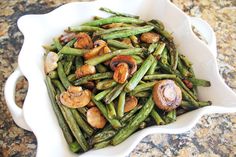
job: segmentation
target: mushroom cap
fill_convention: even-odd
[[[80,87],[70,86],[67,91],[62,92],[60,95],[60,100],[62,104],[70,108],[78,108],[86,106],[91,100],[91,91],[87,90],[82,90],[82,88]]]
[[[180,104],[182,100],[182,96],[181,89],[177,86],[173,80],[160,80],[162,81],[157,81],[157,82],[154,86],[152,94],[153,98],[154,101],[158,108],[159,108],[166,111],[170,111],[177,108]]]
[[[80,67],[76,69],[75,73],[77,78],[80,78],[88,75],[95,74],[96,73],[96,69],[95,66],[90,65],[86,64],[85,64]]]
[[[74,44],[75,49],[76,48],[85,49],[91,49],[93,46],[93,42],[89,35],[86,33],[80,32],[82,33],[78,33],[77,36],[76,34],[77,40]]]
[[[125,101],[124,112],[128,112],[132,110],[136,107],[138,103],[138,99],[134,96],[131,96],[127,98],[126,99]]]
[[[149,44],[158,42],[160,38],[160,35],[156,33],[152,32],[145,32],[147,33],[143,33],[140,38],[141,40],[142,41]]]
[[[59,57],[57,53],[53,52],[49,52],[46,57],[45,59],[44,66],[45,72],[46,74],[56,69],[58,65],[57,64],[58,59],[59,61]]]
[[[137,65],[136,60],[131,56],[123,55],[119,55],[117,56],[112,58],[112,60],[110,62],[110,66],[113,71],[114,71],[119,63],[124,63],[128,64],[129,68],[129,73],[132,75],[137,69]]]
[[[100,111],[97,107],[91,107],[87,112],[86,116],[87,118],[88,123],[93,127],[98,128],[103,128],[105,126],[106,122],[106,120]]]
[[[129,69],[128,64],[122,62],[120,63],[119,63],[115,69],[113,76],[113,79],[117,82],[121,84],[125,83],[129,75]]]

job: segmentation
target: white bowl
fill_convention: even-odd
[[[164,22],[168,31],[173,32],[174,40],[180,52],[187,56],[193,63],[196,76],[211,81],[212,85],[210,88],[199,88],[199,98],[202,100],[210,100],[213,102],[212,106],[201,108],[178,117],[176,122],[163,126],[153,126],[142,130],[132,135],[124,142],[116,146],[112,146],[98,150],[91,150],[81,155],[84,156],[95,156],[99,157],[114,156],[124,156],[131,152],[133,148],[137,145],[142,138],[149,134],[162,133],[176,134],[184,132],[192,128],[203,114],[230,112],[236,112],[236,95],[223,81],[219,75],[215,56],[216,56],[215,36],[212,30],[208,24],[200,19],[193,19],[189,17],[171,3],[165,0],[106,0],[100,0],[92,2],[82,2],[70,3],[62,6],[47,14],[39,15],[28,15],[21,17],[18,21],[18,27],[24,35],[24,42],[18,60],[19,66],[6,82],[5,89],[5,96],[8,106],[17,125],[25,129],[33,131],[38,140],[37,157],[60,157],[78,156],[70,152],[57,121],[56,117],[51,106],[44,80],[45,78],[43,67],[43,58],[44,50],[41,45],[50,43],[53,37],[62,33],[65,28],[72,25],[77,25],[90,20],[94,15],[103,16],[109,16],[105,13],[98,10],[101,7],[107,7],[122,12],[138,15],[143,19],[159,19]],[[29,89],[24,104],[23,109],[18,108],[15,104],[14,97],[14,93],[16,81],[22,75],[26,77],[29,83]],[[203,34],[208,41],[209,46],[205,44],[196,37],[191,29],[191,24],[197,27]]]

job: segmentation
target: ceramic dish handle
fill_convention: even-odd
[[[6,82],[4,92],[6,103],[12,115],[13,119],[18,126],[26,130],[31,131],[30,127],[29,127],[25,121],[23,114],[23,110],[19,107],[16,105],[15,100],[15,91],[16,83],[19,78],[19,77],[23,76],[22,72],[20,71],[19,67],[17,67],[14,72],[10,75]]]
[[[200,35],[204,37],[204,38],[207,42],[207,44],[214,56],[217,57],[216,42],[216,37],[214,32],[211,26],[205,21],[200,18],[196,17],[190,17],[191,24],[199,31]]]

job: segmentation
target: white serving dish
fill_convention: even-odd
[[[197,77],[210,80],[213,85],[209,88],[199,88],[199,96],[201,100],[211,100],[213,105],[193,111],[178,117],[176,122],[163,126],[153,126],[142,130],[134,134],[124,142],[116,146],[112,146],[98,150],[92,150],[80,156],[94,156],[98,157],[119,156],[124,156],[131,152],[134,147],[139,143],[141,139],[150,134],[161,133],[176,134],[184,132],[191,129],[197,122],[202,115],[206,114],[215,113],[236,112],[236,95],[224,82],[219,74],[216,59],[216,53],[215,36],[210,26],[205,22],[198,18],[190,18],[170,2],[166,0],[107,0],[99,0],[91,2],[77,2],[64,5],[47,14],[37,15],[28,15],[21,17],[18,21],[18,26],[24,37],[24,42],[18,60],[18,67],[12,75],[8,79],[5,86],[5,96],[8,106],[17,125],[27,130],[33,131],[38,140],[37,157],[71,157],[77,155],[70,152],[65,141],[55,115],[51,106],[44,80],[45,78],[43,67],[43,58],[44,50],[41,45],[50,43],[53,37],[62,33],[65,28],[72,25],[78,25],[91,19],[94,15],[103,16],[109,16],[105,13],[98,10],[101,7],[107,7],[119,11],[141,16],[142,19],[148,19],[157,18],[164,22],[166,29],[172,32],[176,43],[180,52],[187,56],[193,62],[195,71]],[[21,76],[25,76],[29,83],[29,89],[22,109],[16,106],[14,99],[16,81]],[[190,28],[193,24],[207,40],[209,45],[205,44],[196,37]]]

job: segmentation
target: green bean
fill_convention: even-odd
[[[63,86],[60,81],[56,80],[52,80],[53,85],[58,88],[60,92],[66,91],[65,90],[65,88]]]
[[[64,136],[68,144],[71,144],[73,141],[73,136],[66,121],[65,120],[60,110],[60,109],[56,103],[55,98],[55,93],[53,92],[54,90],[53,86],[51,82],[51,80],[47,75],[46,78],[46,83],[48,91],[48,92],[51,102],[54,112],[56,115],[59,125],[62,130]]]
[[[154,80],[169,79],[175,79],[176,77],[176,75],[172,74],[155,74],[151,75],[148,75],[144,76],[143,80]]]
[[[176,77],[175,80],[189,95],[194,99],[197,100],[197,98],[188,87],[184,84],[180,78]]]
[[[96,32],[95,35],[98,36],[104,34],[106,34],[118,31],[123,30],[130,30],[134,28],[133,26],[131,27],[118,27],[107,29],[100,31]]]
[[[193,65],[192,64],[188,59],[187,57],[181,54],[179,56],[181,60],[185,65],[186,66],[189,68]]]
[[[72,47],[77,40],[77,38],[75,38],[71,40],[64,46],[71,47]]]
[[[98,143],[94,145],[94,149],[99,149],[109,146],[111,141],[110,140],[106,140],[108,141],[105,141]]]
[[[171,49],[170,52],[171,66],[173,70],[176,70],[178,63],[178,51],[175,49]]]
[[[68,27],[68,30],[66,31],[73,32],[93,32],[105,30],[103,29],[98,27],[88,26],[72,26]]]
[[[92,97],[92,100],[96,105],[104,116],[109,122],[113,127],[113,128],[117,129],[115,128],[120,128],[121,127],[121,123],[116,119],[110,119],[108,116],[108,114],[106,108],[101,102],[94,99],[94,97]]]
[[[143,91],[141,92],[135,93],[134,96],[137,97],[145,97],[145,98],[150,96],[151,94],[151,92]]]
[[[192,89],[191,89],[194,95],[197,96],[198,94],[197,86],[195,85],[194,84]],[[191,74],[193,79],[194,77],[195,79],[195,74],[193,70],[192,66],[189,67],[189,71]]]
[[[141,48],[130,48],[132,49],[128,49],[118,50],[111,53],[102,55],[97,57],[95,57],[86,61],[85,62],[85,63],[90,65],[94,65],[94,66],[98,64],[106,61],[109,60],[114,57],[118,55],[132,55],[137,54],[143,51],[142,50]]]
[[[158,62],[158,66],[159,64],[161,68],[161,70],[163,70],[171,74],[173,74],[182,79],[182,76],[179,72],[179,71],[174,70],[169,67],[169,66],[164,64],[160,62]]]
[[[61,54],[69,55],[78,56],[82,56],[87,52],[89,51],[85,49],[81,49],[71,48],[67,46],[65,46],[58,52]]]
[[[81,147],[77,141],[74,142],[70,144],[69,145],[70,150],[75,153],[80,151],[81,149]]]
[[[198,103],[200,107],[209,106],[213,103],[210,101],[199,101]]]
[[[165,30],[163,30],[157,25],[151,22],[147,22],[147,24],[153,26],[155,31],[157,31],[159,33],[169,41],[173,41],[173,38],[171,34]]]
[[[96,20],[103,19],[103,18],[99,16],[95,16],[94,15],[93,20]]]
[[[146,82],[142,80],[138,83],[141,84],[145,84]]]
[[[98,73],[91,75],[86,76],[79,79],[75,81],[74,80],[74,85],[80,85],[88,83],[90,81],[94,80],[98,80],[102,79],[111,78],[113,77],[113,73],[109,72],[105,72],[107,73]]]
[[[118,50],[117,48],[111,46],[109,47],[112,52]]]
[[[107,24],[116,23],[130,23],[137,24],[141,24],[145,21],[133,18],[127,17],[113,16],[115,17],[110,17],[102,19],[92,21],[82,24],[85,26],[99,26]]]
[[[116,118],[117,114],[116,116],[116,112],[115,107],[113,102],[110,103],[106,105],[106,106],[108,114],[108,117],[111,119]]]
[[[98,64],[96,67],[96,68],[99,73],[103,73],[108,71],[107,67],[101,64]]]
[[[136,115],[134,114],[144,106],[140,105],[137,105],[134,109],[130,111],[126,114],[125,114],[121,120],[120,121],[121,124],[126,123],[128,119],[129,120],[132,116]]]
[[[67,76],[67,79],[70,81],[68,82],[73,82],[77,79],[75,74],[71,74]]]
[[[135,95],[135,94],[140,92],[143,91],[149,90],[153,88],[153,87],[156,83],[155,80],[154,82],[150,82],[139,85],[134,88],[130,93],[131,95]]]
[[[66,75],[70,75],[69,74],[72,68],[73,62],[75,57],[73,56],[67,56],[68,60],[64,63],[64,71]]]
[[[58,51],[60,51],[62,48],[62,46],[58,38],[54,38],[53,41],[55,46]]]
[[[151,115],[152,117],[155,121],[157,125],[165,125],[165,122],[157,112],[154,108],[151,112]]]
[[[77,141],[85,152],[86,151],[89,149],[89,145],[88,144],[79,127],[76,123],[76,121],[73,117],[72,113],[70,109],[66,107],[61,104],[58,104],[60,107],[64,116],[64,117],[66,120],[71,130]],[[59,100],[58,103],[60,102]]]
[[[150,96],[148,100],[142,108],[137,114],[132,121],[131,121],[124,127],[120,130],[119,131],[114,137],[111,142],[113,144],[111,145],[116,145],[120,143],[130,136],[133,132],[137,130],[140,124],[148,117],[154,106],[154,103],[152,99],[152,96]]]
[[[195,109],[198,107],[194,106],[191,102],[186,101],[182,101],[180,105],[182,108],[187,109]],[[210,101],[199,101],[198,103],[200,108],[201,107],[202,107],[211,105],[213,103]]]
[[[143,60],[140,56],[136,55],[132,55],[132,56],[135,60],[137,64],[139,64],[143,63]]]
[[[97,94],[94,98],[95,100],[99,101],[103,99],[112,89],[107,89]]]
[[[92,143],[96,143],[104,141],[109,139],[113,137],[117,132],[117,130],[115,130],[109,125],[108,127],[103,129],[103,131],[94,136],[93,140],[92,138]],[[126,123],[132,119],[135,115],[134,115],[138,110],[142,108],[142,107],[143,106],[139,105],[137,106],[132,110],[123,116],[120,121],[122,124],[122,126],[125,126],[125,122]]]
[[[184,99],[185,100],[189,101],[193,106],[194,104],[194,107],[198,108],[199,106],[198,102],[193,98],[188,94],[190,93],[188,93],[180,86],[179,86],[182,92],[182,95]]]
[[[138,38],[134,35],[131,35],[130,38],[132,42],[133,46],[134,44],[134,47],[138,48],[136,47],[140,47],[139,44]]]
[[[186,69],[187,68],[183,66],[185,65],[183,65],[181,60],[178,61],[178,66],[177,67],[181,74],[185,77],[191,77],[192,76],[190,72]]]
[[[135,72],[133,76],[128,83],[125,88],[125,91],[129,92],[130,91],[131,91],[136,87],[139,82],[143,77],[146,73],[154,61],[156,59],[152,56],[154,55],[149,55],[148,57],[143,63],[137,72]]]
[[[168,63],[168,55],[167,48],[164,48],[164,49],[161,56],[161,62],[165,65],[169,64]]]
[[[133,29],[129,30],[123,30],[114,32],[107,34],[105,34],[101,35],[101,38],[106,40],[110,39],[123,38],[128,37],[132,35],[142,34],[143,33],[151,31],[154,27],[152,26],[150,26],[146,25],[148,26],[138,27],[134,27]]]
[[[71,109],[71,111],[73,115],[74,118],[81,129],[84,130],[85,133],[90,136],[92,135],[94,130],[91,128],[93,127],[91,127],[84,121],[82,117],[81,117],[76,109]]]
[[[154,57],[160,57],[162,55],[163,51],[165,48],[165,43],[160,43],[153,54]]]
[[[105,96],[104,101],[107,105],[108,104],[110,103],[119,96],[122,91],[127,83],[123,83],[125,84],[119,84],[117,85]]]
[[[85,107],[80,107],[82,108],[77,108],[77,110],[82,116],[86,118],[87,116],[87,110],[89,110]]]
[[[153,53],[158,46],[158,44],[157,43],[153,43],[149,45],[151,46],[148,47],[148,53]]]
[[[61,62],[58,62],[58,66],[57,71],[60,79],[63,85],[66,89],[70,86],[71,86],[71,84],[68,80],[65,73],[62,65]]]
[[[119,96],[117,108],[117,115],[119,119],[123,117],[124,115],[124,110],[125,102],[126,92],[122,91],[120,95]]]
[[[75,63],[76,69],[82,66],[83,65],[83,61],[82,57],[78,56],[76,56],[75,59]]]
[[[96,88],[99,90],[103,90],[113,87],[118,83],[112,79],[107,79],[109,80],[104,80],[97,83]]]
[[[156,59],[152,64],[147,73],[149,75],[150,75],[154,74],[156,67],[158,63],[158,61]]]
[[[53,51],[53,52],[57,50],[56,46],[53,44],[49,45],[43,45],[43,47],[46,51],[47,52]]]
[[[92,138],[92,142],[93,144],[97,143],[102,142],[111,138],[116,134],[116,131],[111,129],[112,130],[103,131],[97,134]]]
[[[111,9],[103,7],[101,7],[100,10],[103,11],[107,12],[108,13],[113,14],[117,16],[129,17],[134,18],[139,18],[139,16],[131,15],[126,13],[122,13],[114,11],[111,10]]]
[[[125,49],[132,48],[132,46],[128,45],[125,43],[115,40],[107,40],[108,45],[114,47],[121,49]]]
[[[197,86],[210,87],[211,85],[210,81],[205,80],[201,79],[192,78],[188,78],[188,80],[190,80],[193,85]]]
[[[152,19],[150,22],[154,24],[159,27],[160,30],[164,30],[165,29],[164,25],[161,21],[156,19]]]
[[[172,123],[172,122],[176,121],[176,110],[175,109],[169,112],[168,113],[164,118],[166,124]]]
[[[52,71],[48,73],[48,76],[52,79],[57,79],[58,78],[58,74],[57,71]]]

